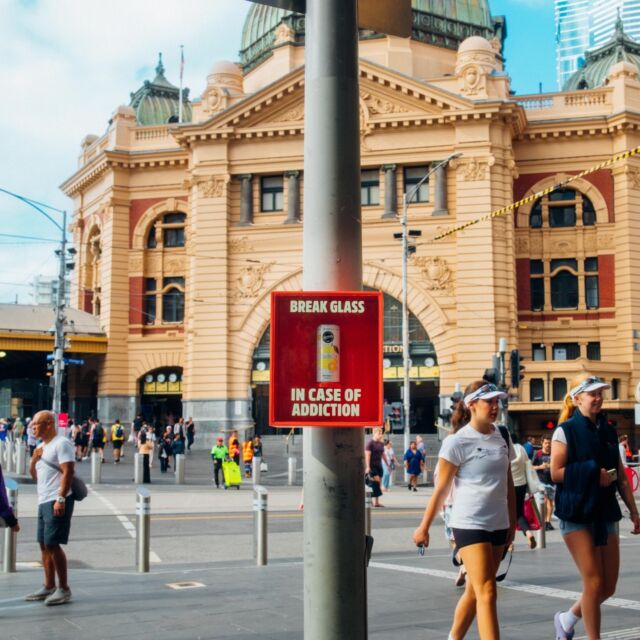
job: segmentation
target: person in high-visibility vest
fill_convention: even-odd
[[[237,433],[236,431],[233,431],[230,436],[228,443],[229,456],[235,463],[239,465],[240,461],[240,446]]]
[[[252,440],[250,439],[244,441],[242,447],[242,455],[244,464],[245,476],[247,478],[251,478],[252,474],[253,445]]]

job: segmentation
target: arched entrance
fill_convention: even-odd
[[[182,417],[182,377],[183,371],[181,367],[163,367],[148,372],[139,379],[140,393],[140,413],[145,420],[152,424],[160,423],[165,425]]]
[[[415,433],[436,433],[435,423],[439,407],[439,368],[435,349],[425,329],[416,316],[409,312],[410,375],[411,417],[411,431]],[[390,407],[399,407],[402,401],[403,367],[402,334],[402,305],[397,299],[384,292],[384,330],[383,361],[384,397]],[[252,401],[252,416],[255,423],[256,433],[261,435],[278,433],[268,424],[269,408],[270,357],[270,326],[267,326],[253,354],[253,363],[251,375]],[[402,432],[402,420],[390,421],[394,431]]]

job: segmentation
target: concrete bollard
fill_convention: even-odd
[[[291,455],[288,459],[288,486],[292,486],[296,484],[297,464],[297,459]]]
[[[3,573],[16,573],[16,558],[17,534],[8,527],[4,529],[3,567]],[[5,482],[8,500],[13,509],[14,513],[17,518],[18,498],[18,484],[15,480],[7,478]]]
[[[27,461],[27,446],[25,442],[17,443],[17,456],[16,471],[17,475],[25,475],[27,467],[26,463]]]
[[[175,484],[184,484],[185,480],[185,454],[175,454]]]
[[[10,439],[6,441],[5,464],[5,470],[8,474],[14,472],[14,453],[15,445],[14,441]]]
[[[254,554],[257,566],[263,566],[267,565],[267,516],[268,492],[265,487],[258,485],[254,487],[253,505],[254,519]]]
[[[143,468],[143,454],[137,453],[134,456],[134,484],[142,484],[143,482],[144,469]]]
[[[136,561],[137,571],[143,573],[149,572],[150,566],[150,500],[151,498],[149,490],[144,487],[138,487],[136,493]]]
[[[545,504],[544,493],[540,492],[535,494],[532,506],[533,506],[541,528],[537,532],[537,547],[541,549],[546,548],[546,541],[545,518],[546,513],[545,508]]]
[[[91,484],[100,484],[101,482],[102,460],[99,452],[95,451],[91,451]]]
[[[252,460],[252,480],[254,485],[259,485],[261,481],[261,472],[260,465],[261,467],[262,457],[254,457]]]
[[[371,521],[372,499],[372,495],[373,491],[371,487],[367,486],[365,488],[365,536],[371,536]]]

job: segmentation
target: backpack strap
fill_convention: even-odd
[[[509,447],[509,445],[511,441],[509,432],[506,426],[502,425],[498,425],[498,428],[503,438],[507,444]]]

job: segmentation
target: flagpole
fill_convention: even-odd
[[[178,117],[180,125],[183,120],[183,82],[184,60],[184,46],[180,45],[181,56],[180,57],[180,74],[179,97],[179,112]]]

